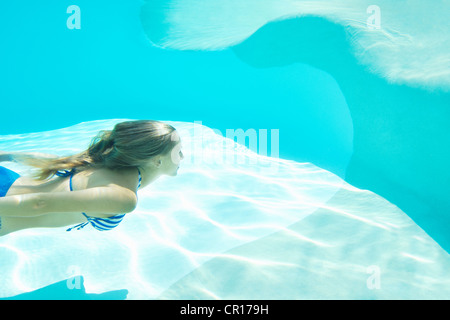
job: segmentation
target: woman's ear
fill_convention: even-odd
[[[158,158],[159,159],[155,159],[153,163],[154,163],[155,167],[159,167],[158,168],[161,166],[162,162],[162,160]]]

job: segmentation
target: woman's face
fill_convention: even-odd
[[[162,174],[165,174],[171,176],[176,176],[179,167],[182,159],[184,158],[184,156],[181,150],[182,146],[181,141],[177,141],[179,142],[174,146],[172,150],[164,156],[161,157],[161,165],[160,169]]]

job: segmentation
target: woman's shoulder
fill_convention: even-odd
[[[139,181],[139,174],[137,168],[114,169],[102,168],[95,169],[88,169],[79,173],[80,176],[83,176],[87,179],[79,179],[84,180],[85,186],[79,186],[82,188],[91,188],[95,187],[113,185],[117,185],[131,190],[134,192],[137,190]],[[81,180],[80,183],[84,183]]]

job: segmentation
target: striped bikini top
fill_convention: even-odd
[[[83,228],[87,225],[90,224],[96,229],[100,231],[105,231],[110,230],[118,226],[125,216],[125,214],[120,214],[107,218],[90,217],[83,212],[81,213],[87,218],[87,222],[81,223],[70,228],[65,231],[70,231],[75,228],[79,230]],[[70,191],[73,191],[72,184],[72,178],[76,170],[74,169],[70,170],[58,171],[56,174],[57,176],[64,177],[70,176],[69,187],[70,185]],[[139,180],[137,190],[141,185],[141,174],[138,168]]]

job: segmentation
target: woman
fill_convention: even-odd
[[[126,214],[133,211],[137,204],[137,189],[144,187],[163,175],[176,176],[182,156],[180,138],[175,128],[162,122],[149,120],[119,122],[113,129],[101,131],[93,140],[87,150],[73,156],[59,157],[33,153],[12,153],[0,152],[0,161],[14,161],[40,168],[34,179],[21,176],[10,170],[0,166],[0,236],[16,231],[29,228],[73,226],[66,231],[82,228],[89,224],[96,229],[102,231],[109,230],[117,226]]]

